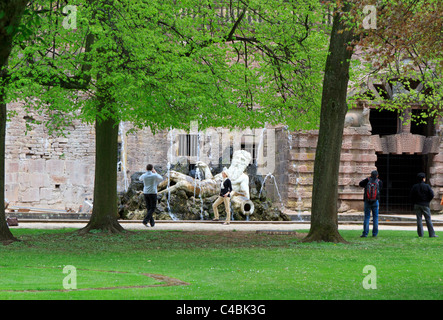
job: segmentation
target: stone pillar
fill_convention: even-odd
[[[429,169],[429,174],[430,176],[428,181],[432,188],[434,192],[434,198],[430,205],[431,210],[436,211],[442,211],[442,206],[439,204],[443,196],[443,145],[441,142],[441,136],[440,136],[443,131],[443,124],[440,118],[440,120],[436,126],[439,136],[432,137],[434,142],[433,144],[434,148],[434,152],[438,152],[433,156],[431,163],[431,167]],[[431,146],[427,148],[432,149]]]
[[[363,189],[359,186],[359,182],[368,176],[372,170],[376,169],[375,164],[377,160],[377,156],[375,152],[375,148],[372,142],[371,134],[367,126],[355,127],[345,128],[343,138],[340,169],[339,180],[339,212],[354,210],[363,211]]]
[[[287,165],[288,169],[288,200],[287,205],[290,210],[300,210],[302,211],[311,209],[313,178],[315,154],[318,137],[318,130],[312,130],[303,132],[301,131],[292,133],[292,137],[289,152],[289,157]]]
[[[401,115],[398,119],[398,124],[397,133],[399,134],[406,133],[410,133],[411,131],[411,108],[407,108],[407,109],[403,111]]]
[[[362,108],[354,110],[347,115],[344,129],[339,172],[338,190],[339,196],[338,211],[359,210],[363,210],[363,189],[358,186],[359,182],[370,174],[371,171],[375,169],[375,163],[377,159],[375,152],[375,147],[371,135],[369,121],[368,117],[370,109]],[[289,151],[288,172],[288,207],[293,210],[299,209],[308,211],[311,207],[315,155],[318,136],[318,130],[302,132],[294,132],[292,135],[291,147]]]

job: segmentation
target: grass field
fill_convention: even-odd
[[[14,235],[23,241],[6,246],[0,245],[0,299],[100,299],[215,300],[219,299],[240,300],[302,300],[306,299],[335,300],[384,300],[388,299],[441,300],[443,296],[443,238],[418,238],[414,231],[385,231],[377,238],[359,239],[360,231],[340,231],[349,244],[315,243],[301,243],[300,236],[288,235],[271,235],[237,231],[223,232],[147,231],[135,231],[117,235],[94,233],[81,237],[72,230],[48,230],[12,229]]]

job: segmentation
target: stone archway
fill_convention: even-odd
[[[437,136],[434,129],[433,122],[420,126],[414,125],[411,121],[411,114],[419,107],[413,108],[411,107],[399,114],[391,111],[384,111],[386,117],[370,116],[372,131],[371,140],[377,155],[377,159],[376,166],[379,172],[380,177],[384,182],[385,187],[381,194],[381,198],[380,211],[386,213],[412,213],[412,207],[409,198],[409,190],[415,182],[417,173],[422,172],[426,173],[427,177],[431,177],[431,171],[434,155],[439,153],[440,147],[441,137]],[[376,110],[372,110],[371,113],[375,115]]]
[[[404,95],[414,96],[431,94],[429,89],[416,79],[400,79],[378,80],[369,76],[366,82],[354,87],[348,93],[348,97],[357,96],[356,104],[346,115],[344,135],[355,130],[354,139],[356,143],[362,146],[357,150],[350,151],[361,154],[361,160],[370,161],[358,163],[356,167],[360,177],[377,168],[381,174],[380,178],[387,181],[384,192],[388,192],[389,186],[392,192],[385,194],[380,207],[385,210],[399,209],[405,213],[410,212],[409,200],[407,196],[419,170],[426,173],[428,182],[434,190],[435,197],[431,204],[431,210],[441,210],[440,200],[443,193],[443,146],[441,142],[441,132],[443,132],[443,123],[439,118],[436,124],[425,106],[418,102],[405,104],[406,109],[402,112],[389,110],[381,108],[381,101],[394,101],[399,102]],[[339,195],[342,202],[339,210],[345,211],[349,207],[353,209],[362,210],[362,193],[358,185],[359,178],[353,177],[346,179],[346,171],[353,172],[353,162],[347,162],[349,150],[342,150],[342,186]],[[427,123],[419,123],[409,120],[417,118],[417,114],[427,113]],[[398,177],[402,172],[404,177]]]

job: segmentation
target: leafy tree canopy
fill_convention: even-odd
[[[354,77],[354,85],[359,86],[358,80],[366,84],[369,80],[380,83],[385,83],[384,88],[379,90],[379,94],[372,92],[364,85],[359,92],[349,100],[354,101],[358,99],[369,100],[382,109],[387,109],[401,112],[413,106],[419,106],[428,108],[413,120],[420,122],[427,122],[429,117],[436,121],[441,114],[441,106],[443,102],[442,78],[443,64],[443,54],[441,50],[443,43],[442,31],[443,25],[443,2],[436,0],[427,1],[421,0],[404,1],[394,0],[377,1],[376,6],[370,1],[357,1],[349,15],[354,23],[356,36],[355,43],[360,59],[354,71],[360,70],[360,76]],[[367,18],[372,14],[371,23],[373,28],[362,25]],[[371,11],[365,9],[372,5]]]
[[[154,131],[171,127],[188,129],[190,121],[196,120],[202,128],[210,126],[245,127],[262,126],[266,123],[286,123],[293,129],[311,129],[317,127],[319,120],[320,93],[327,43],[327,25],[324,21],[324,11],[319,2],[314,0],[294,1],[231,1],[223,0],[212,2],[197,0],[77,0],[56,4],[47,0],[35,0],[29,4],[23,28],[16,38],[17,43],[9,63],[9,100],[25,100],[27,105],[51,116],[50,128],[56,130],[69,122],[71,114],[91,123],[97,118],[113,117],[117,121],[131,121],[138,127],[148,126]],[[98,108],[97,101],[108,101],[105,107]]]

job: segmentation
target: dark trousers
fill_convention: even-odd
[[[425,206],[417,205],[418,204],[414,205],[414,210],[416,214],[417,218],[417,232],[419,237],[423,237],[423,232],[422,215],[424,216],[429,234],[430,237],[434,237],[435,233],[431,219],[430,207]]]
[[[143,218],[143,223],[146,224],[149,222],[151,226],[154,226],[155,222],[153,218],[153,214],[156,208],[157,198],[157,194],[144,194],[145,201],[146,203],[147,213],[144,219]]]

